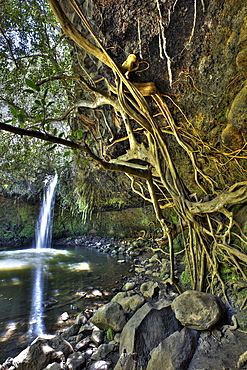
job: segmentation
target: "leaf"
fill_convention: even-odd
[[[18,116],[18,111],[13,105],[12,107],[11,105],[10,110],[13,115],[13,116],[17,118]]]
[[[46,98],[48,92],[48,88],[47,88],[44,90],[43,99],[47,99]]]
[[[40,91],[40,87],[35,84],[32,80],[28,79],[25,80],[25,81],[27,85],[28,86],[32,88],[33,90]]]
[[[72,153],[69,151],[66,151],[66,153],[65,151],[63,155],[64,157],[70,155]]]
[[[77,130],[77,137],[78,139],[82,138],[83,134],[83,133],[82,129],[78,129],[80,130]]]
[[[34,101],[36,105],[41,106],[42,104],[40,100],[36,99]]]
[[[24,89],[23,91],[31,94],[32,92],[32,94],[37,92],[31,89]]]

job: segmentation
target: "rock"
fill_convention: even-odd
[[[239,358],[237,364],[237,368],[241,368],[240,369],[245,365],[246,365],[247,361],[247,351],[243,353]]]
[[[123,286],[123,290],[129,291],[130,290],[134,289],[136,287],[136,283],[134,282],[128,282]]]
[[[221,134],[221,139],[224,145],[229,148],[233,150],[235,150],[240,149],[243,145],[243,137],[241,133],[239,131],[234,125],[229,123],[223,130]]]
[[[90,365],[89,370],[110,370],[111,368],[111,363],[108,361],[104,361],[100,360],[102,361],[97,361]]]
[[[145,268],[140,267],[136,267],[135,270],[137,273],[141,273],[145,272]]]
[[[89,337],[88,337],[86,338],[85,338],[80,341],[76,344],[75,349],[78,351],[82,351],[88,348],[90,341],[91,341]]]
[[[49,364],[56,362],[63,362],[73,351],[71,345],[61,337],[57,336],[47,336],[37,338],[24,350],[16,357],[14,358],[13,363],[19,370],[42,370]]]
[[[83,325],[87,323],[87,319],[85,315],[81,312],[82,313],[78,314],[75,320],[75,324],[78,324]]]
[[[67,312],[63,312],[65,313],[61,314],[60,319],[63,321],[67,321],[70,317],[68,313]]]
[[[126,318],[124,313],[121,307],[118,303],[114,302],[110,302],[105,305],[104,305],[97,310],[91,319],[92,323],[101,329],[106,329],[110,328],[114,330],[116,332],[120,332],[123,328],[126,323]]]
[[[42,370],[61,370],[61,368],[60,364],[59,364],[55,362],[55,363],[50,364],[44,369]]]
[[[82,326],[81,325],[79,332],[79,334],[83,334],[85,336],[91,335],[92,332],[94,328],[94,325],[92,324],[87,324]]]
[[[219,298],[213,295],[196,291],[189,290],[183,293],[180,296],[176,297],[172,303],[172,309],[174,312],[176,317],[181,323],[183,325],[191,329],[202,330],[210,329],[214,325],[220,320],[224,312],[223,305]]]
[[[107,344],[101,344],[97,350],[94,353],[91,358],[93,359],[91,360],[101,360],[105,359],[108,354],[112,352],[116,349],[116,345],[111,343]]]
[[[161,342],[157,347],[152,350],[150,354],[151,358],[148,363],[147,370],[154,370],[163,369],[165,363],[165,370],[186,370],[192,358],[196,348],[199,335],[198,332],[191,330],[187,328],[183,328],[180,332],[177,331]]]
[[[104,339],[104,330],[97,330],[99,329],[95,330],[97,329],[93,330],[91,337],[92,341],[97,345],[99,345],[103,343]]]
[[[158,294],[158,293],[160,289],[157,282],[149,281],[144,283],[143,283],[140,288],[140,292],[142,293],[144,297],[149,298],[151,298]]]
[[[156,252],[149,260],[150,264],[151,262],[152,264],[157,262],[160,261],[159,256]]]
[[[120,340],[120,356],[125,351],[129,354],[138,353],[138,359],[140,358],[141,363],[137,364],[146,368],[148,360],[149,352],[159,344],[163,340],[176,331],[181,329],[181,325],[175,316],[171,308],[171,302],[164,299],[162,299],[155,303],[150,302],[146,303],[134,313],[123,329]]]
[[[80,352],[75,352],[68,357],[66,365],[68,366],[68,370],[79,370],[83,369],[86,362],[86,360],[82,353]]]
[[[91,294],[96,297],[101,297],[103,295],[102,292],[101,293],[98,289],[94,289]]]
[[[115,296],[113,297],[112,302],[116,302],[121,305],[121,306],[126,313],[134,312],[140,307],[144,304],[145,300],[144,298],[137,294],[132,294],[131,296],[130,292],[120,292]]]
[[[82,325],[76,324],[74,324],[71,326],[62,333],[62,337],[67,340],[68,338],[73,336],[77,334],[78,333],[81,326]]]
[[[246,107],[247,95],[247,85],[246,81],[242,88],[240,91],[235,97],[233,101],[229,112],[227,117],[229,122],[230,123],[238,129],[245,133],[247,132],[247,123],[246,125],[247,117]]]

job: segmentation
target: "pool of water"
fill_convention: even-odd
[[[67,312],[72,319],[80,312],[87,308],[95,308],[111,299],[112,289],[123,285],[124,276],[129,276],[130,262],[119,264],[118,259],[91,249],[81,247],[59,248],[41,250],[38,254],[35,249],[27,249],[0,251],[0,364],[8,357],[15,357],[38,333],[46,333],[53,334],[61,329],[63,324],[60,318],[62,313]]]

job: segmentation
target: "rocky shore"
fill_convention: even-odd
[[[180,370],[187,369],[192,370],[243,369],[247,367],[247,325],[245,320],[246,314],[246,306],[238,310],[223,303],[219,297],[204,293],[188,290],[179,295],[174,287],[163,283],[169,272],[169,261],[163,253],[145,253],[150,242],[141,240],[133,241],[124,241],[101,238],[71,238],[58,242],[73,245],[85,245],[119,257],[118,263],[124,263],[126,259],[133,259],[132,268],[133,274],[120,288],[116,289],[114,297],[107,303],[96,309],[87,309],[78,314],[73,324],[53,335],[47,335],[37,338],[15,358],[9,358],[0,366],[0,370],[82,370],[145,370]],[[178,261],[176,273],[180,274],[183,268],[183,263]],[[62,316],[65,323],[68,318],[65,311]]]

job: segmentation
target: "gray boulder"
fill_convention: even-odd
[[[187,327],[191,329],[202,330],[210,329],[214,325],[220,320],[224,312],[224,306],[220,299],[213,295],[196,291],[189,290],[183,293],[179,296],[174,299],[171,306],[175,314],[176,318],[180,321],[182,325]]]
[[[74,353],[73,353],[68,357],[66,365],[67,365],[68,369],[69,370],[81,370],[83,369],[86,362],[86,360],[85,358],[81,352],[76,352]]]
[[[171,308],[171,302],[164,299],[162,299],[155,303],[147,302],[139,309],[138,309],[125,326],[121,334],[120,343],[120,356],[124,353],[131,354],[138,353],[138,366],[142,366],[145,368],[147,365],[149,354],[152,349],[158,346],[160,342],[176,331],[182,329],[181,325],[175,316]]]
[[[91,358],[93,359],[91,360],[104,360],[108,354],[112,352],[116,349],[116,345],[113,343],[109,343],[107,344],[101,344],[98,348],[94,353]]]
[[[119,304],[115,302],[110,302],[98,309],[92,317],[91,320],[94,325],[101,329],[106,329],[110,328],[114,330],[116,332],[120,332],[123,328],[126,323],[126,317],[124,312]]]
[[[31,344],[16,357],[14,358],[13,363],[19,370],[42,370],[48,365],[54,362],[64,362],[69,355],[73,352],[71,345],[61,337],[57,336],[47,335],[44,337],[39,337],[34,340]]]
[[[148,363],[147,370],[153,370],[164,369],[164,363],[166,370],[185,370],[187,369],[196,349],[199,335],[197,331],[191,330],[187,328],[183,328],[181,331],[177,331],[161,342],[157,347],[152,350],[150,354],[151,358]]]
[[[112,302],[116,302],[121,305],[121,306],[126,313],[134,312],[140,307],[144,304],[145,300],[143,297],[137,294],[133,294],[130,292],[119,292],[113,297]]]

